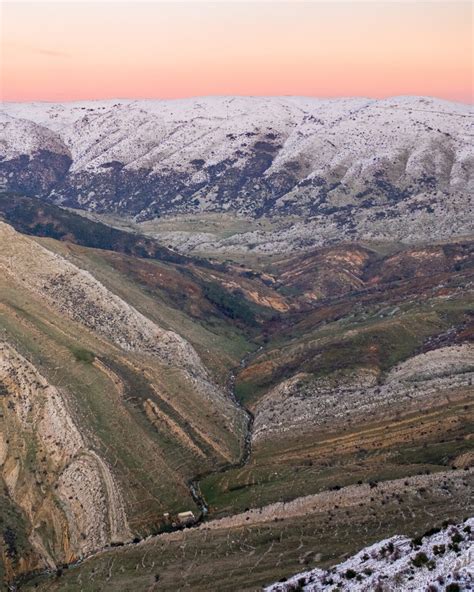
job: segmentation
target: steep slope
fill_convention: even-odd
[[[0,380],[5,400],[2,431],[4,441],[2,473],[10,498],[23,511],[34,528],[29,538],[39,557],[54,567],[54,558],[62,557],[66,560],[100,549],[108,543],[130,540],[131,534],[127,523],[122,496],[116,484],[110,468],[87,444],[71,415],[64,397],[58,389],[48,383],[28,361],[6,343],[0,343]]]
[[[384,255],[360,246],[325,248],[320,251],[272,264],[272,271],[277,274],[276,290],[295,294],[300,309],[294,309],[266,326],[266,341],[236,376],[236,393],[254,415],[251,458],[247,466],[204,478],[201,486],[213,512],[225,513],[351,483],[383,480],[424,471],[439,471],[446,465],[463,467],[472,464],[472,443],[469,436],[472,424],[472,385],[474,366],[472,343],[472,262],[470,243],[460,243],[420,249],[404,249]]]
[[[60,312],[100,334],[105,336],[125,350],[145,352],[158,357],[163,363],[180,365],[194,375],[205,377],[205,371],[195,351],[179,336],[172,332],[162,330],[109,291],[87,272],[78,269],[65,260],[38,245],[34,245],[5,224],[0,223],[0,239],[2,246],[1,260],[3,271],[17,281],[21,281],[26,289],[35,293]],[[34,256],[28,255],[34,246]]]
[[[0,217],[7,223],[13,226],[19,232],[36,236],[49,237],[89,247],[112,250],[130,255],[173,263],[195,263],[212,269],[212,263],[206,260],[188,258],[165,247],[157,241],[137,233],[127,232],[102,223],[87,219],[73,212],[33,197],[6,192],[0,192]]]
[[[118,296],[89,272],[1,222],[0,227],[0,324],[2,332],[0,355],[0,479],[6,493],[0,508],[2,527],[2,576],[9,580],[30,569],[58,566],[101,548],[155,532],[167,526],[164,514],[192,509],[199,516],[199,499],[188,483],[199,473],[239,460],[245,428],[245,417],[205,365],[192,345],[170,328],[163,328]],[[193,336],[204,343],[205,329],[196,327]],[[176,322],[172,312],[168,319],[168,327]],[[162,316],[170,307],[161,301]],[[114,285],[118,289],[122,281],[119,274]]]
[[[2,160],[0,170],[7,188],[36,194],[70,206],[105,213],[113,212],[145,220],[165,214],[199,212],[233,212],[250,217],[299,215],[313,218],[311,229],[304,223],[294,237],[312,245],[331,238],[393,235],[407,240],[466,234],[471,226],[457,214],[467,209],[473,188],[473,158],[469,130],[473,120],[468,106],[420,97],[402,97],[378,101],[358,99],[323,100],[296,98],[215,98],[174,101],[106,101],[64,104],[4,104]],[[30,180],[35,169],[48,166],[51,150],[45,155],[38,148],[44,128],[62,143],[54,154],[63,154],[65,145],[72,158],[70,169],[54,184],[31,185]],[[261,237],[258,233],[239,244],[281,242],[283,235]],[[19,126],[22,137],[30,133],[32,140],[18,142]],[[292,231],[287,227],[283,240],[291,241]]]
[[[15,211],[15,224],[40,237],[23,235],[0,222],[0,382],[0,521],[1,576],[7,582],[29,585],[32,570],[57,572],[37,579],[49,589],[150,589],[158,575],[162,589],[176,589],[176,582],[199,589],[246,590],[301,570],[301,564],[327,566],[366,545],[398,532],[421,533],[445,518],[463,518],[472,457],[472,245],[468,240],[407,248],[394,244],[342,244],[284,257],[260,258],[258,267],[199,261],[157,248],[152,238],[142,259],[129,254],[144,238],[117,231],[108,250],[80,245],[75,233],[94,246],[102,226],[40,202],[16,197],[14,203],[32,205],[27,216]],[[198,528],[146,538],[179,527],[176,514],[187,509],[205,518]],[[66,232],[57,240],[44,235],[42,221]],[[236,397],[250,409],[252,417],[246,416]],[[217,576],[209,564],[222,566]]]

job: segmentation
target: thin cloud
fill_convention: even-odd
[[[44,47],[33,46],[25,44],[14,42],[9,41],[5,41],[1,44],[3,49],[9,49],[7,48],[26,51],[30,53],[42,55],[50,57],[63,58],[70,58],[72,54],[62,51],[53,49],[49,49]]]
[[[32,52],[42,55],[43,55],[54,57],[65,58],[69,58],[71,57],[69,53],[59,51],[40,48],[30,48]]]

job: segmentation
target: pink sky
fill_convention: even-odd
[[[468,102],[473,98],[472,62],[473,42],[471,2],[446,1],[352,2],[207,2],[63,2],[4,2],[1,7],[1,88],[3,100],[65,100],[120,97],[163,98],[209,95],[268,95],[361,96],[380,97],[404,94],[427,95]]]

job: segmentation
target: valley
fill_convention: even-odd
[[[307,570],[332,568],[369,545],[396,535],[415,537],[472,516],[474,347],[473,332],[472,148],[470,138],[471,112],[461,104],[420,97],[399,97],[383,100],[216,97],[178,101],[98,101],[2,105],[0,119],[0,585],[5,591],[258,590]]]
[[[326,566],[349,552],[336,537],[320,555],[321,538],[328,536],[327,519],[355,529],[344,508],[358,508],[365,535],[352,539],[350,551],[401,531],[401,522],[388,512],[391,503],[408,517],[402,534],[418,533],[449,518],[460,520],[468,510],[464,488],[470,487],[472,461],[472,383],[474,360],[471,342],[472,243],[463,239],[422,246],[341,244],[289,257],[263,259],[252,269],[246,262],[201,259],[158,248],[155,239],[114,230],[106,249],[96,247],[103,227],[72,212],[28,198],[5,194],[2,200],[22,203],[21,210],[4,209],[3,217],[27,235],[2,222],[2,435],[2,472],[8,504],[1,505],[4,524],[3,577],[21,589],[74,589],[91,568],[90,590],[98,590],[112,581],[114,590],[152,586],[158,553],[160,557],[159,589],[170,589],[180,576],[196,590],[210,585],[205,571],[183,554],[186,570],[178,577],[179,547],[234,566],[218,589],[253,589],[298,569],[302,557]],[[192,510],[198,525],[169,534],[168,515]],[[121,565],[144,564],[137,572],[114,571],[115,556]],[[379,504],[385,515],[376,525],[370,513]],[[147,246],[143,258],[132,254],[139,242]],[[450,498],[449,512],[442,496]]]

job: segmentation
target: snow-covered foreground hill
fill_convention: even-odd
[[[399,97],[385,100],[357,99],[324,100],[288,97],[259,98],[245,97],[215,97],[172,101],[140,101],[122,100],[69,103],[3,104],[0,111],[0,180],[7,189],[34,194],[66,205],[104,213],[116,213],[143,220],[169,214],[205,212],[234,212],[242,216],[296,216],[305,222],[294,230],[287,228],[276,237],[247,237],[244,242],[262,243],[287,242],[320,243],[332,239],[366,237],[414,239],[453,236],[470,232],[468,211],[474,186],[473,113],[467,105],[420,97]]]
[[[266,592],[318,592],[328,590],[359,592],[428,592],[460,592],[474,589],[474,550],[473,539],[474,518],[463,523],[449,526],[438,532],[433,532],[419,540],[398,536],[379,542],[361,551],[346,561],[327,571],[318,569],[296,575],[284,582],[277,583],[266,588]]]

